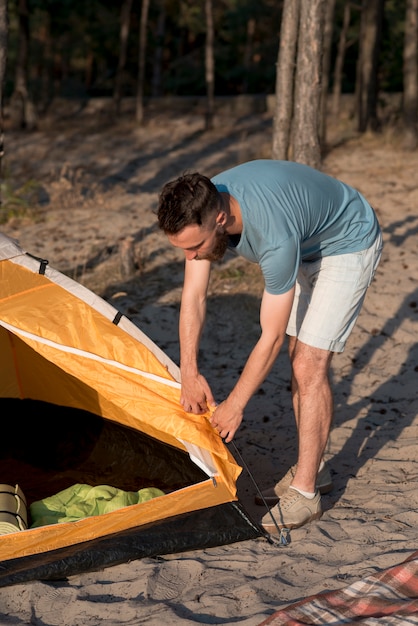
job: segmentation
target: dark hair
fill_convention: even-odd
[[[157,213],[159,226],[166,234],[173,235],[178,233],[188,225],[196,224],[201,225],[205,223],[207,216],[220,209],[220,195],[214,184],[207,177],[195,172],[196,173],[185,174],[174,180],[165,184],[160,194]]]

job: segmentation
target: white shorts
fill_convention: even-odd
[[[310,346],[334,352],[342,352],[359,315],[367,290],[372,281],[381,256],[382,248],[382,238],[381,233],[370,248],[359,252],[324,257],[315,261],[302,263],[297,278],[294,301],[287,329],[287,334],[296,337],[302,342]]]

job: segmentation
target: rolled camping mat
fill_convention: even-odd
[[[26,499],[22,491],[18,485],[12,486],[5,484],[0,484],[0,535],[12,533],[28,529],[27,508],[27,504]]]

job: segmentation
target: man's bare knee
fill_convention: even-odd
[[[293,374],[299,386],[303,386],[315,384],[328,380],[328,373],[333,353],[322,349],[316,348],[300,342],[297,342],[292,353],[291,361]]]

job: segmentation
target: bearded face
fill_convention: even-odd
[[[194,258],[197,260],[208,260],[212,262],[216,262],[222,260],[227,250],[228,246],[229,239],[228,235],[225,231],[222,226],[217,227],[216,229],[212,248],[207,251],[198,251],[197,256]]]
[[[194,224],[187,226],[178,233],[167,235],[170,243],[176,247],[183,249],[185,256],[187,260],[207,260],[211,262],[220,261],[224,256],[228,246],[229,237],[223,225],[216,220],[216,215],[205,224],[201,226]]]

